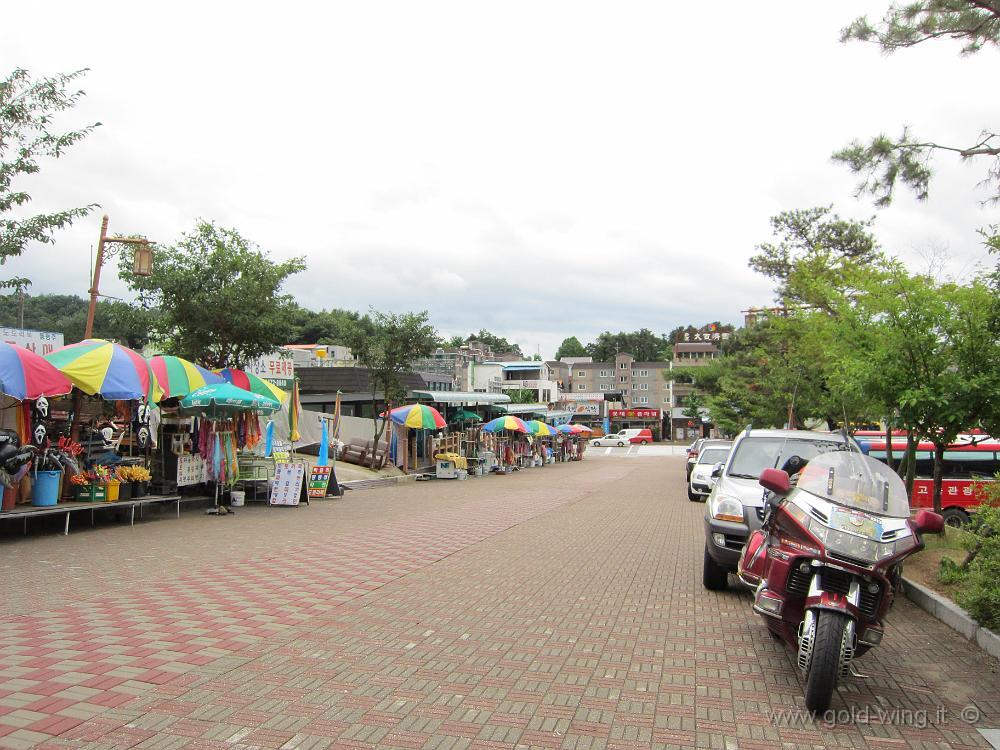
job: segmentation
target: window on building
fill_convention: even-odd
[[[664,404],[670,404],[670,399],[669,394],[668,396],[664,396],[663,401]]]
[[[613,376],[613,371],[609,370],[601,370],[600,373],[600,377],[603,378],[609,378]]]
[[[609,388],[609,384],[603,383],[601,384],[600,385],[600,390],[603,391],[607,391]]]
[[[649,377],[649,369],[641,369],[643,370],[633,371],[633,376],[637,375],[642,378]]]
[[[623,375],[619,377],[621,383],[627,383],[628,381],[628,377],[624,375]]]
[[[577,386],[578,391],[585,391],[586,389],[586,384],[579,383]]]
[[[586,371],[578,371],[577,376],[580,377],[586,377]]]
[[[647,396],[643,396],[639,397],[639,402],[642,404],[648,404],[649,402],[649,397]]]
[[[640,390],[649,390],[649,384],[647,383],[636,383],[635,385],[635,389]]]

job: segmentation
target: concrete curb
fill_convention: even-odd
[[[919,607],[969,640],[975,642],[986,652],[995,658],[1000,659],[1000,636],[988,629],[980,626],[966,611],[953,602],[928,588],[903,577],[904,594]]]

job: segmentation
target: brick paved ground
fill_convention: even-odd
[[[464,482],[431,482],[363,492],[304,508],[247,508],[231,519],[186,514],[140,524],[4,542],[0,548],[4,585],[0,613],[0,747],[282,748],[649,747],[766,748],[781,746],[903,748],[988,746],[975,728],[957,718],[962,707],[976,706],[982,727],[1000,726],[1000,681],[996,663],[904,601],[896,606],[884,645],[858,662],[870,678],[847,680],[833,706],[868,721],[829,727],[820,722],[774,721],[769,712],[802,707],[800,680],[790,658],[751,614],[745,592],[707,593],[700,585],[702,507],[684,497],[682,458],[588,457],[586,462]],[[879,719],[895,708],[896,723]]]

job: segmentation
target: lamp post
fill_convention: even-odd
[[[100,295],[99,288],[100,277],[105,255],[109,258],[122,251],[127,246],[133,247],[134,251],[133,273],[138,276],[150,276],[152,272],[152,259],[153,253],[150,241],[144,238],[122,237],[111,237],[107,236],[109,217],[105,214],[102,220],[101,233],[99,241],[97,255],[90,290],[90,299],[86,324],[85,328],[84,339],[89,339],[93,334],[93,326],[97,299]]]

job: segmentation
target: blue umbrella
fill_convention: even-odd
[[[265,457],[270,457],[273,451],[274,429],[274,422],[269,420],[265,430],[265,444],[264,453]]]
[[[329,460],[328,451],[328,429],[327,420],[322,420],[321,437],[317,462],[317,466],[326,466]]]

